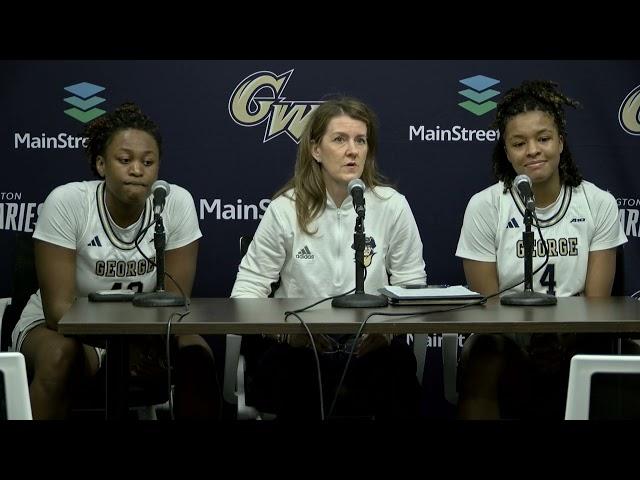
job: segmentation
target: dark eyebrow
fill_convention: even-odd
[[[548,128],[544,128],[540,130],[539,129],[536,133],[535,131],[535,135],[539,135],[543,133],[553,133],[553,130],[552,130]],[[525,138],[525,135],[519,134],[513,134],[508,137],[509,138]]]
[[[116,152],[120,152],[135,153],[136,151],[132,149],[124,147],[118,147],[116,150]],[[144,154],[153,154],[157,153],[153,150],[145,150],[140,153]]]

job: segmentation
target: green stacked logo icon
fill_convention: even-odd
[[[489,100],[500,94],[500,92],[489,88],[501,82],[499,80],[481,75],[477,75],[472,77],[466,78],[458,81],[469,88],[457,92],[469,100],[457,104],[461,107],[478,116],[483,115],[496,108],[497,104],[495,101]]]
[[[106,113],[106,111],[95,107],[105,101],[105,99],[94,95],[106,89],[104,87],[86,82],[82,82],[63,88],[74,95],[63,100],[74,107],[64,111],[64,113],[83,123],[87,123],[92,120]]]

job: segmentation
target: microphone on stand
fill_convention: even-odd
[[[363,181],[359,178],[355,178],[350,181],[347,187],[349,193],[352,197],[355,211],[362,220],[366,219],[365,218],[365,202],[364,195],[365,185]]]
[[[365,208],[365,201],[364,196],[365,184],[361,179],[355,178],[349,182],[347,189],[353,200],[354,208],[357,214],[354,232],[355,266],[355,282],[356,284],[355,293],[335,298],[332,301],[332,307],[351,308],[375,308],[387,306],[388,302],[387,298],[380,295],[373,295],[364,293],[364,260],[365,238],[364,228]]]
[[[513,184],[516,188],[519,195],[525,205],[525,208],[531,212],[535,217],[535,198],[532,189],[532,183],[530,178],[526,174],[522,174],[517,176],[514,180]]]
[[[154,247],[156,251],[156,286],[154,292],[136,293],[133,298],[133,305],[145,307],[172,306],[184,306],[186,303],[186,298],[182,296],[166,291],[164,281],[165,272],[164,263],[165,257],[166,237],[164,229],[163,220],[161,215],[165,206],[166,198],[170,192],[170,186],[166,181],[158,180],[153,183],[151,190],[153,195],[153,208],[155,225],[154,238]]]
[[[525,206],[524,218],[525,230],[523,234],[524,258],[524,291],[502,296],[500,300],[502,305],[523,306],[532,306],[557,305],[557,297],[543,293],[533,291],[533,271],[532,264],[534,240],[534,235],[531,229],[533,218],[536,218],[535,207],[535,198],[532,189],[532,184],[531,180],[527,175],[521,174],[514,179],[513,185]]]
[[[155,216],[161,214],[164,208],[166,199],[170,192],[170,186],[166,181],[158,180],[153,183],[151,189],[153,197],[153,211]]]

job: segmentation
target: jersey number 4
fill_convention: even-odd
[[[555,288],[556,284],[555,279],[555,264],[548,264],[545,269],[540,280],[540,285],[547,287],[547,294],[551,295],[555,295]]]

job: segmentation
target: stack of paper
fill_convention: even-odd
[[[390,305],[448,305],[464,304],[472,301],[476,301],[484,298],[479,293],[474,292],[463,286],[457,285],[458,286],[440,287],[412,288],[405,286],[388,286],[378,289],[380,293],[388,297]]]

